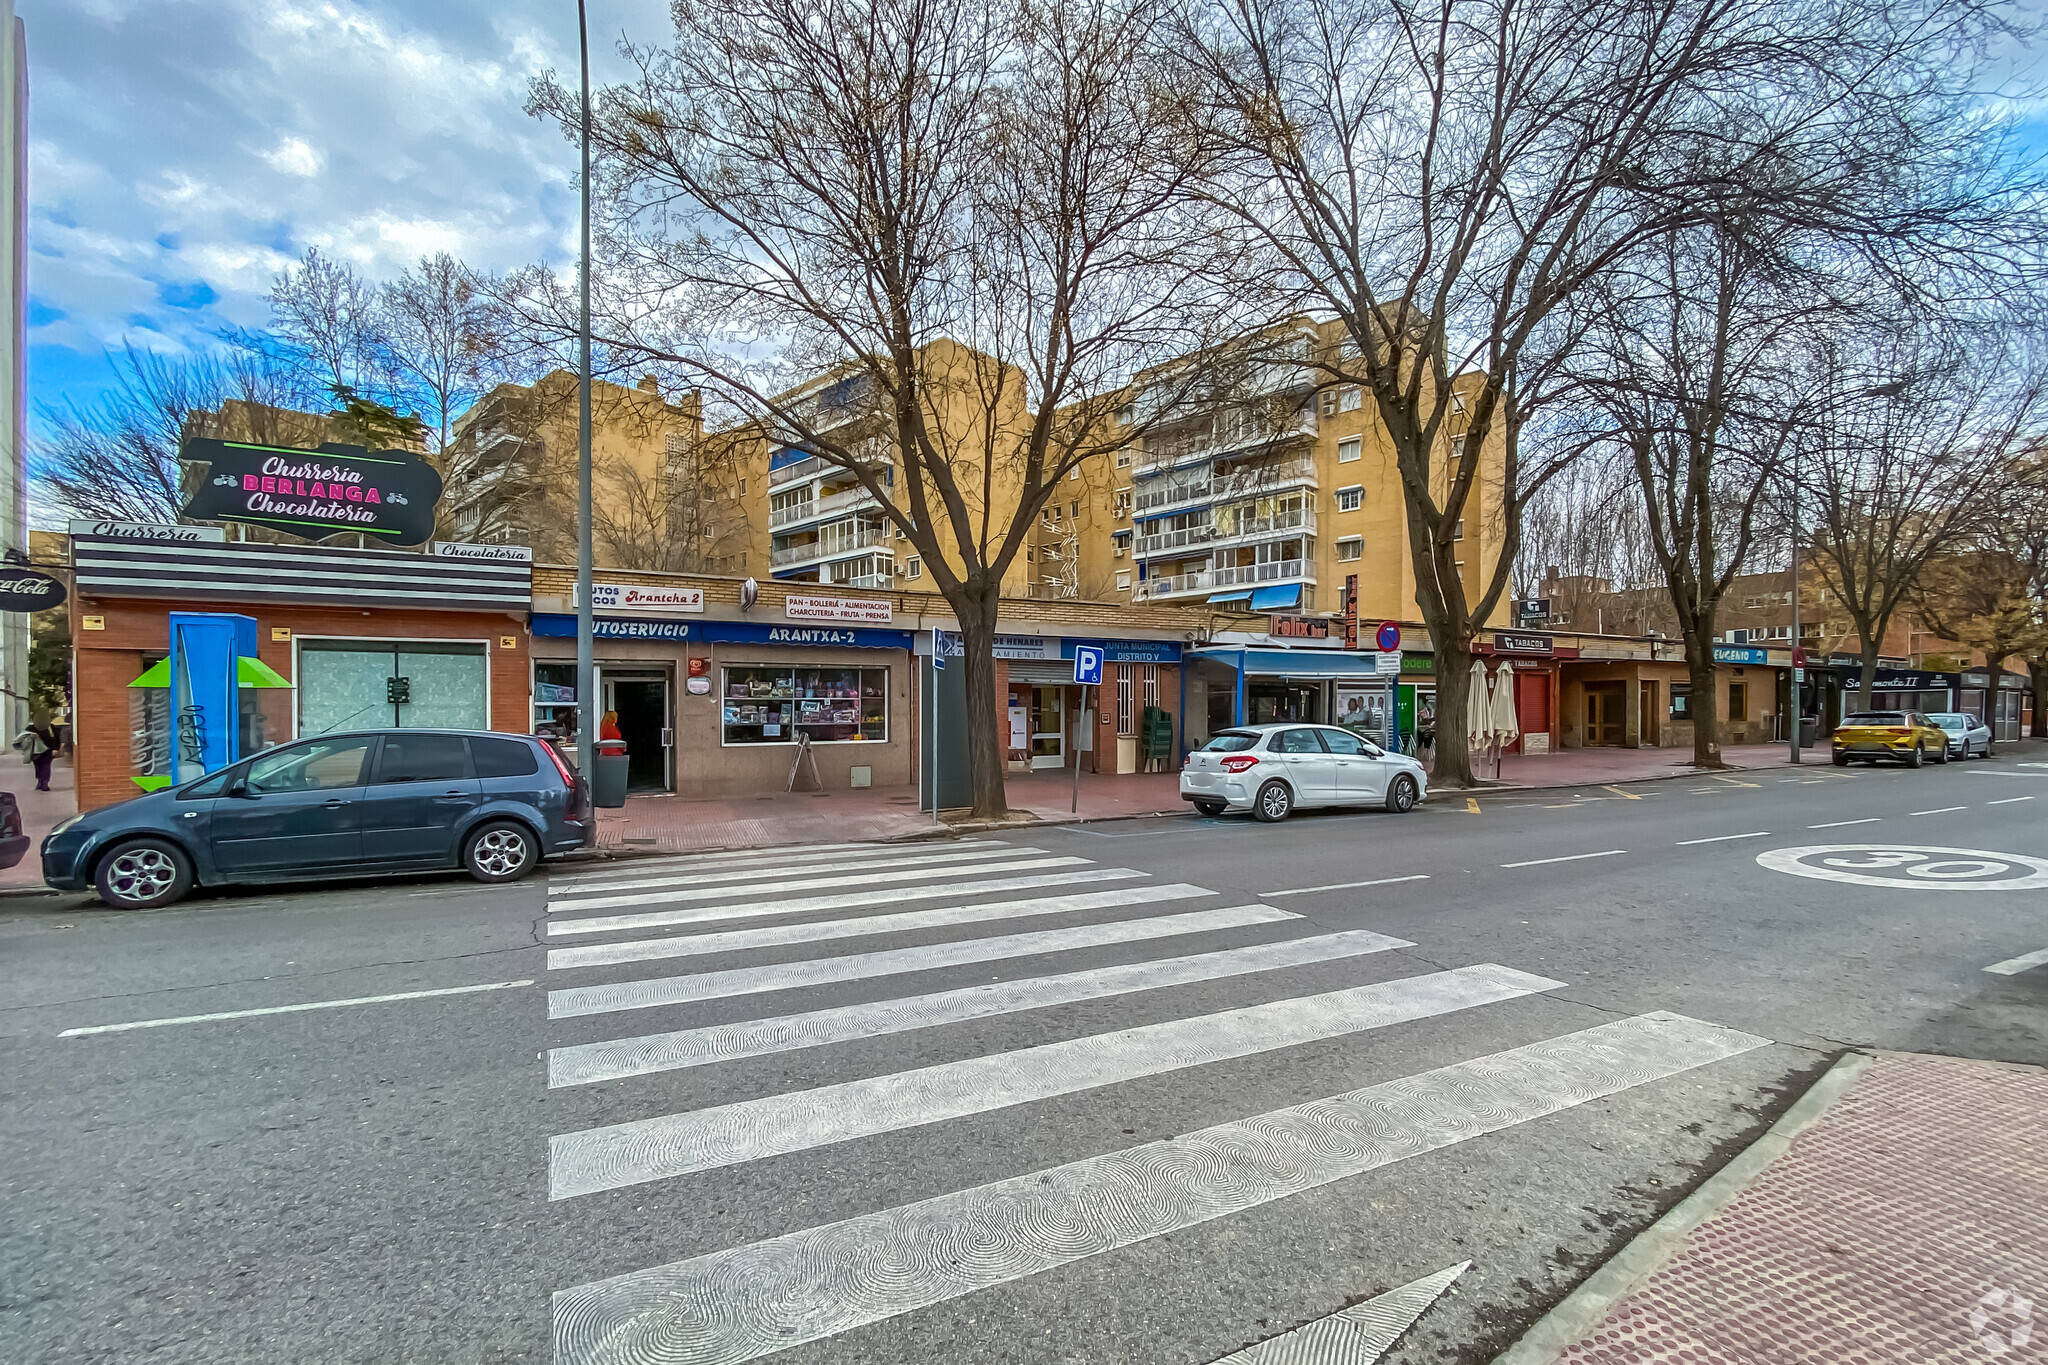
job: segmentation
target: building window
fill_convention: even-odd
[[[1119,592],[1130,591],[1132,584],[1132,575],[1128,572],[1118,572],[1115,579],[1116,587]]]
[[[1453,438],[1451,442],[1451,452],[1453,458],[1462,458],[1466,447],[1466,438],[1461,435]]]
[[[1078,481],[1082,475],[1080,464],[1076,463],[1071,469],[1068,477],[1071,480]]]
[[[1121,737],[1134,737],[1136,733],[1133,712],[1133,694],[1131,670],[1128,666],[1119,666],[1116,672],[1115,699],[1117,734]]]
[[[1159,693],[1159,683],[1157,665],[1146,664],[1142,666],[1142,704],[1149,709],[1158,708],[1160,704]]]
[[[1690,702],[1690,684],[1674,684],[1669,686],[1669,718],[1675,721],[1686,721],[1691,719]]]
[[[1335,505],[1338,512],[1358,511],[1362,505],[1363,493],[1362,486],[1355,485],[1336,490]]]
[[[1121,469],[1130,467],[1133,461],[1133,452],[1127,447],[1118,449],[1116,456],[1116,468]]]
[[[1131,515],[1133,494],[1131,488],[1127,487],[1116,490],[1114,501],[1114,511],[1117,519],[1126,519]]]
[[[1078,522],[1079,512],[1079,501],[1070,501],[1069,506],[1069,518]],[[1075,473],[1078,475],[1078,468]]]
[[[1467,402],[1463,393],[1454,390],[1451,396],[1451,405],[1454,412],[1461,414],[1467,412]]]
[[[1465,520],[1461,518],[1455,523],[1454,530],[1454,541],[1462,541],[1465,536]]]
[[[1339,562],[1350,562],[1360,560],[1362,556],[1363,541],[1361,536],[1340,538],[1336,542],[1336,557]]]
[[[1339,398],[1339,412],[1346,412],[1357,411],[1362,407],[1362,389],[1357,386],[1351,386],[1341,390]]]
[[[1729,686],[1728,719],[1732,721],[1747,721],[1747,684],[1740,682],[1731,682]]]
[[[799,732],[815,743],[851,741],[887,741],[887,668],[795,668],[780,666],[739,666],[725,669],[722,697],[722,741],[725,745],[794,743]]]
[[[485,644],[300,637],[297,671],[298,734],[310,736],[347,728],[413,727],[487,730],[488,664]]]
[[[907,562],[906,577],[914,580],[922,577],[922,566],[920,557],[910,557]]]
[[[1357,437],[1339,440],[1337,458],[1340,463],[1354,462],[1360,459],[1362,455],[1362,439]]]

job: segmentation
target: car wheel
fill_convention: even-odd
[[[177,846],[158,839],[137,838],[119,843],[100,858],[93,878],[100,900],[111,908],[125,910],[152,909],[182,900],[194,884],[192,861]]]
[[[1849,764],[1849,756],[1845,753],[1837,753],[1833,755],[1833,765],[1839,767],[1847,767]]]
[[[1258,819],[1265,822],[1277,822],[1285,820],[1291,813],[1295,803],[1291,790],[1282,782],[1274,781],[1268,783],[1258,791],[1254,804],[1254,811]]]
[[[472,877],[480,882],[493,883],[514,881],[530,872],[538,860],[538,841],[530,829],[517,821],[493,821],[480,826],[469,835],[464,846],[463,865]]]
[[[1388,789],[1386,800],[1386,809],[1392,813],[1405,814],[1412,810],[1417,803],[1418,791],[1415,781],[1411,776],[1403,774],[1395,777]]]
[[[1925,760],[1922,746],[1917,743],[1906,760],[1906,766],[1913,769],[1918,769],[1922,767]]]
[[[1227,803],[1213,801],[1198,801],[1193,803],[1197,811],[1203,816],[1214,817],[1222,815],[1227,809]]]
[[[1940,756],[1938,761],[1945,766],[1950,760],[1950,755],[1945,742],[1942,747]]]

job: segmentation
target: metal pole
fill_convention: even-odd
[[[578,0],[581,101],[580,145],[581,161],[581,245],[579,269],[580,353],[578,487],[577,650],[578,754],[579,771],[594,783],[597,728],[595,684],[593,592],[591,354],[590,296],[591,276],[591,167],[590,136],[591,105],[586,7],[585,0]]]
[[[1802,764],[1801,747],[1802,730],[1801,677],[1804,670],[1799,663],[1801,644],[1799,605],[1799,529],[1797,491],[1798,463],[1794,451],[1790,495],[1792,531],[1790,557],[1791,595],[1791,654],[1792,666],[1788,682],[1789,760],[1794,765]]]
[[[1084,727],[1088,721],[1088,710],[1087,706],[1088,688],[1084,684],[1080,689],[1080,701],[1074,729],[1072,794],[1070,804],[1070,813],[1078,814],[1078,791],[1082,748],[1081,741]]]

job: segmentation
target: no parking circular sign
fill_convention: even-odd
[[[1401,633],[1398,623],[1391,621],[1384,621],[1378,627],[1374,638],[1379,651],[1389,653],[1400,649]]]

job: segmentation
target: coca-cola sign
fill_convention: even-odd
[[[65,600],[67,594],[64,582],[47,574],[28,569],[11,566],[0,566],[0,612],[35,612],[58,606]]]
[[[295,449],[194,437],[181,446],[180,459],[209,465],[182,517],[192,520],[227,520],[258,524],[314,540],[349,531],[363,533],[367,544],[416,545],[431,538],[435,508],[442,491],[441,475],[415,453],[397,450],[371,452],[360,446],[327,443],[316,450]]]

